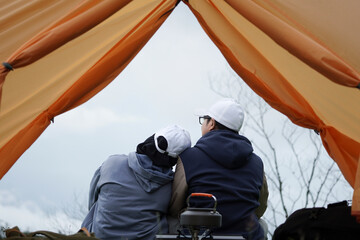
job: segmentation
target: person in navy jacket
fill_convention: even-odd
[[[264,230],[259,223],[259,219],[266,210],[268,192],[262,159],[254,153],[251,142],[245,137],[238,134],[244,119],[244,114],[239,104],[232,100],[226,99],[216,103],[209,110],[199,114],[199,121],[201,125],[202,136],[194,147],[188,149],[181,153],[176,169],[170,210],[170,215],[176,217],[184,206],[184,198],[192,193],[209,193],[214,195],[218,200],[217,210],[222,216],[222,226],[212,232],[217,235],[241,235],[247,239],[265,239]],[[200,198],[192,198],[191,207],[212,207],[213,203]]]

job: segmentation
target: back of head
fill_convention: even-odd
[[[142,143],[137,146],[137,153],[144,154],[148,156],[152,160],[154,165],[162,167],[171,167],[176,164],[178,155],[187,148],[191,147],[191,143],[190,134],[186,130],[176,125],[172,125],[165,128],[161,129],[147,139]]]
[[[157,149],[159,152],[170,156],[174,158],[177,158],[179,154],[187,148],[191,146],[191,142],[190,135],[186,130],[176,125],[171,125],[156,132],[154,137],[155,141],[155,145]],[[160,140],[162,136],[167,142],[167,146],[165,149],[160,147]]]
[[[204,115],[207,115],[214,119],[219,123],[233,131],[237,132],[241,129],[244,119],[244,113],[241,107],[238,103],[231,99],[224,99],[219,101],[212,105],[209,109]]]

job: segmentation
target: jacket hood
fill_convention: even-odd
[[[245,137],[227,130],[214,130],[209,132],[199,139],[195,146],[207,154],[211,158],[218,163],[227,168],[238,168],[244,165],[248,160],[248,156],[253,153],[253,149],[250,141]]]
[[[151,192],[156,190],[162,186],[170,183],[173,179],[174,174],[171,168],[165,168],[159,167],[153,164],[152,160],[147,156],[142,154],[137,154],[134,152],[129,154],[128,163],[129,167],[133,170],[136,179],[138,183],[142,188],[145,192]]]

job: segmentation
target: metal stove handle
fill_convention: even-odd
[[[187,202],[187,206],[190,207],[190,205],[189,201],[191,197],[206,197],[213,198],[214,202],[214,210],[212,211],[216,212],[217,202],[217,200],[215,196],[211,194],[207,193],[193,193],[189,195],[186,201]]]

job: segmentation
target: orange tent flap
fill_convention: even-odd
[[[57,49],[53,51],[32,63],[9,73],[6,77],[3,87],[3,95],[1,99],[0,122],[0,178],[4,175],[21,155],[36,139],[47,126],[53,117],[79,105],[90,98],[112,81],[140,50],[165,20],[175,5],[177,1],[159,0],[146,1],[134,0],[90,29],[59,47],[56,42]],[[22,58],[21,62],[30,62],[22,57],[27,55],[31,58],[31,49],[38,53],[38,47],[33,48],[33,39],[24,44],[30,48],[22,47],[12,58],[15,63],[17,58]],[[64,13],[66,21],[59,21],[69,23],[69,16],[78,16],[72,13]],[[53,27],[58,28],[56,23]],[[22,51],[27,53],[22,55]]]
[[[286,115],[295,123],[301,126],[314,129],[320,132],[325,147],[329,154],[337,163],[344,176],[351,185],[355,185],[358,164],[360,153],[360,109],[357,105],[360,100],[360,89],[354,88],[359,82],[359,70],[357,64],[353,64],[355,59],[360,62],[359,45],[353,45],[353,51],[343,54],[337,53],[338,49],[332,49],[321,41],[305,30],[297,20],[301,19],[301,12],[277,12],[287,1],[229,1],[212,0],[206,1],[189,1],[188,5],[199,21],[203,28],[221,51],[231,66],[255,92],[263,98],[273,107]],[[320,15],[328,14],[320,10],[323,5],[319,4],[316,12]],[[291,8],[296,9],[296,4],[304,4],[293,2]],[[350,26],[345,31],[354,31]],[[333,40],[329,39],[325,41],[332,44]],[[353,8],[354,15],[358,16]]]
[[[96,1],[88,0],[76,5],[76,6],[64,16],[38,33],[18,49],[6,60],[6,64],[0,68],[0,105],[3,82],[9,69],[21,67],[31,63],[37,60],[92,28],[111,15],[126,5],[131,0],[123,1],[112,0],[104,1]],[[25,3],[25,7],[17,6],[21,9],[25,8],[24,12],[30,5],[32,9],[36,9],[40,8],[42,12],[46,12],[50,9],[58,8],[57,3],[55,2],[49,3],[49,1],[45,2],[33,2],[29,4]],[[17,30],[17,31],[21,31],[28,26],[27,22],[21,21]],[[44,24],[38,24],[38,21],[34,20],[32,22],[34,26],[41,25],[38,27],[31,27],[35,29],[40,29]],[[18,15],[19,9],[13,9],[14,6],[11,6],[11,11],[12,15]],[[3,67],[5,66],[10,66],[7,68]]]

